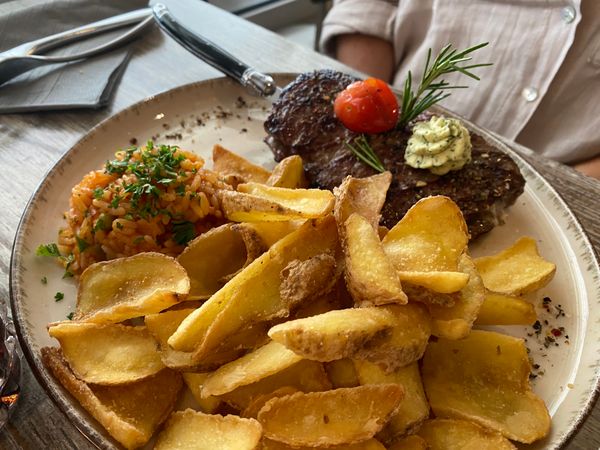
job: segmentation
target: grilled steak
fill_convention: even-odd
[[[432,195],[445,195],[451,197],[462,210],[472,238],[491,230],[494,226],[502,222],[502,214],[505,208],[513,204],[523,191],[524,180],[517,166],[509,156],[489,144],[479,135],[471,132],[472,150],[472,161],[462,169],[442,176],[435,175],[426,170],[412,168],[404,163],[404,151],[411,134],[410,127],[369,136],[370,145],[379,156],[385,167],[392,172],[393,178],[382,213],[382,224],[391,228],[418,199]],[[297,154],[303,158],[306,174],[312,186],[328,189],[338,186],[346,176],[363,177],[373,175],[375,171],[358,160],[345,145],[358,135],[349,130],[333,115],[333,103],[335,95],[355,80],[349,76],[329,69],[303,74],[285,88],[265,123],[265,129],[268,134],[266,141],[278,162],[288,155]]]

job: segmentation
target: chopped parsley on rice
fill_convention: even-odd
[[[133,255],[142,252],[156,251],[172,256],[177,256],[191,239],[207,230],[225,222],[218,197],[218,191],[232,189],[218,173],[203,168],[204,162],[199,156],[172,146],[163,145],[155,146],[150,140],[145,147],[133,147],[116,152],[115,159],[107,161],[103,169],[90,172],[72,190],[69,209],[64,215],[68,225],[59,231],[58,246],[67,276],[80,273],[87,267],[95,262]]]

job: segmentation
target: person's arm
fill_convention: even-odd
[[[597,156],[586,161],[579,163],[575,164],[573,167],[577,170],[586,175],[600,180],[600,156]]]
[[[334,0],[333,5],[323,22],[320,47],[324,53],[339,60],[349,66],[367,74],[377,77],[390,82],[395,68],[393,44],[394,40],[396,15],[398,10],[398,0]]]
[[[337,60],[353,68],[377,78],[379,78],[387,82],[391,82],[394,66],[394,51],[391,43],[383,39],[372,36],[360,34],[343,34],[336,37],[335,47]]]

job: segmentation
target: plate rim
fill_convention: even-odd
[[[24,226],[30,217],[33,210],[33,205],[39,198],[50,176],[64,164],[65,160],[71,157],[74,149],[82,145],[94,134],[110,122],[115,121],[148,103],[184,90],[195,89],[208,84],[226,81],[236,83],[225,75],[185,84],[151,95],[120,110],[104,119],[91,128],[63,153],[57,161],[45,173],[28,200],[19,220],[14,237],[9,265],[9,298],[12,318],[21,349],[29,366],[37,381],[62,413],[68,418],[70,423],[93,445],[100,449],[114,448],[115,439],[102,429],[102,435],[77,413],[73,412],[72,406],[55,394],[55,389],[48,381],[56,383],[61,391],[65,389],[37,364],[42,362],[33,352],[17,300],[17,262],[19,254],[17,244],[21,244],[24,236]],[[547,179],[536,170],[528,161],[493,134],[461,116],[437,105],[436,109],[463,120],[469,129],[474,131],[490,143],[499,148],[516,160],[519,165],[525,167],[540,178],[545,188],[557,199],[561,206],[568,214],[568,221],[574,225],[576,234],[583,240],[583,245],[589,254],[592,263],[600,274],[599,257],[579,220],[568,204]],[[591,413],[600,395],[600,369],[596,368],[591,393],[585,401],[585,405],[573,421],[568,432],[559,437],[558,448],[563,449],[580,430],[584,423]],[[299,73],[287,72],[277,72],[270,74],[278,78],[296,77]],[[594,306],[588,303],[590,309]],[[600,367],[599,358],[597,367]]]

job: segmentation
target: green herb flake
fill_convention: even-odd
[[[195,226],[192,222],[184,221],[184,222],[173,223],[173,239],[177,244],[182,245],[186,245],[190,241],[196,237],[196,233]]]
[[[65,257],[64,260],[66,263],[66,268],[68,269],[72,263],[73,263],[75,258],[73,254],[72,253]]]
[[[115,195],[110,203],[112,208],[115,209],[119,206],[119,203],[122,199],[122,197],[118,195]]]
[[[178,178],[178,173],[181,169],[180,163],[187,158],[181,154],[176,154],[178,147],[165,145],[155,146],[150,140],[145,148],[132,148],[127,151],[124,158],[106,162],[105,168],[107,173],[112,173],[132,175],[132,181],[123,186],[123,191],[131,195],[129,199],[135,216],[146,218],[158,215],[159,206],[157,201],[161,194],[160,186],[170,185],[176,182]],[[118,203],[111,203],[112,208],[116,208]],[[136,158],[132,159],[136,151]]]
[[[115,160],[111,161],[107,161],[105,164],[105,169],[108,174],[123,174],[127,169],[128,165],[128,161],[124,160],[123,161],[119,160]]]
[[[41,278],[41,283],[45,285],[46,285],[48,281],[46,276],[45,276]]]
[[[93,190],[93,197],[96,199],[102,199],[104,194],[104,190],[102,188],[98,187]]]
[[[41,245],[37,247],[36,254],[38,256],[61,257],[57,244],[53,243],[49,244]]]
[[[175,188],[175,192],[180,196],[184,196],[185,194],[185,184],[180,184]]]
[[[65,273],[64,273],[62,278],[68,278],[73,277],[73,273],[69,271],[70,265],[74,262],[75,258],[73,254],[69,254],[67,257],[63,257],[63,261],[65,262]]]
[[[119,222],[116,222],[116,225],[117,229],[121,230],[123,229],[123,225]]]
[[[110,216],[106,214],[102,213],[98,218],[95,223],[93,229],[94,233],[95,232],[99,230],[105,231],[110,229],[112,220]]]
[[[68,320],[73,320],[74,314],[74,312],[71,312],[66,316]]]
[[[136,245],[137,245],[143,242],[144,241],[144,237],[143,236],[139,236],[137,237],[133,240],[133,244]]]
[[[81,237],[76,236],[76,240],[78,248],[80,252],[80,253],[85,251],[89,246],[90,244],[83,239],[79,238]]]
[[[57,292],[54,297],[55,301],[58,302],[64,299],[64,293],[60,292]]]

